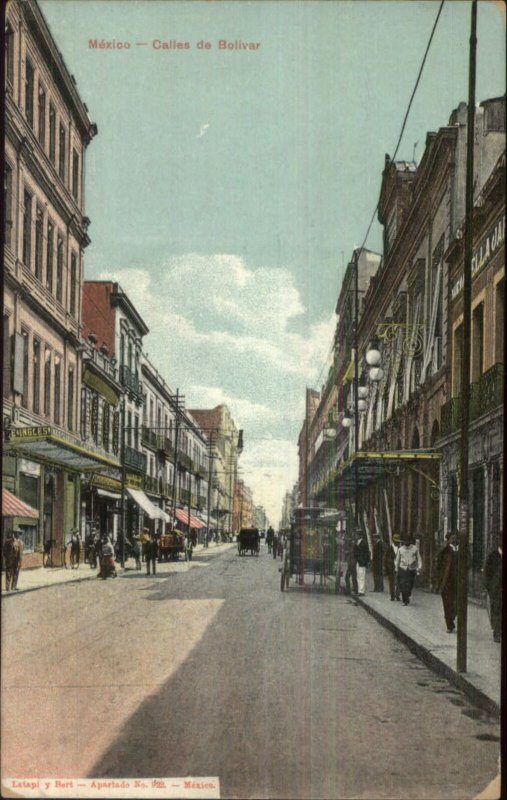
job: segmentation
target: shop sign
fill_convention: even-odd
[[[110,405],[114,406],[118,405],[119,399],[118,393],[110,386],[108,382],[88,369],[86,367],[83,377],[83,382],[92,389],[99,393]]]
[[[116,411],[113,415],[112,436],[112,449],[115,454],[117,454],[119,449],[119,439],[120,417],[120,413]]]
[[[488,233],[482,239],[473,252],[471,268],[472,278],[476,277],[489,262],[504,241],[505,235],[505,217],[501,216],[494,224]],[[452,300],[455,300],[463,288],[464,282],[463,271],[452,286]]]
[[[28,427],[18,428],[14,429],[13,434],[14,438],[20,439],[29,438],[35,439],[40,438],[45,438],[52,435],[52,430],[51,426],[42,426],[38,427]]]
[[[130,488],[139,490],[144,491],[145,485],[144,476],[138,475],[131,473],[126,473],[126,486]]]
[[[92,486],[97,488],[101,488],[112,491],[121,491],[121,481],[108,477],[104,475],[93,475]]]
[[[96,443],[98,436],[98,430],[99,408],[99,400],[97,395],[92,396],[91,411],[91,432],[92,438]]]

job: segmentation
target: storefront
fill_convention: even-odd
[[[31,541],[33,556],[25,560],[25,566],[40,566],[45,545],[51,548],[52,563],[56,566],[63,564],[64,549],[72,528],[81,528],[81,482],[86,480],[88,475],[102,471],[106,467],[115,467],[114,463],[80,446],[72,436],[50,426],[14,428],[8,441],[4,443],[4,483],[10,482],[14,494],[39,512]]]

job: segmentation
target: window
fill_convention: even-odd
[[[125,363],[125,337],[123,333],[121,333],[120,338],[120,363],[121,367],[123,367]]]
[[[38,138],[41,145],[44,149],[46,140],[45,138],[46,132],[46,94],[42,86],[39,83],[38,106]]]
[[[496,285],[495,296],[495,364],[504,364],[504,310],[505,296],[504,289],[505,281],[503,277]]]
[[[46,255],[46,287],[52,294],[53,290],[53,270],[54,248],[54,227],[51,221],[48,219],[47,232]]]
[[[28,123],[33,128],[34,120],[34,70],[31,63],[27,58],[25,69],[25,112]]]
[[[7,83],[12,85],[14,78],[14,34],[11,26],[7,23],[5,31],[5,71]]]
[[[49,155],[52,162],[55,163],[56,143],[56,111],[53,105],[50,103],[49,110]]]
[[[61,360],[59,356],[55,356],[54,365],[54,420],[55,424],[60,425],[61,423]]]
[[[70,312],[72,316],[76,317],[77,305],[77,258],[75,253],[71,253],[71,263],[70,286]]]
[[[66,147],[66,131],[64,125],[60,122],[59,133],[59,164],[58,169],[59,175],[62,180],[65,180]]]
[[[472,316],[472,382],[477,381],[484,370],[484,321],[483,316],[484,304],[480,303],[473,311]]]
[[[88,430],[88,421],[87,417],[88,399],[88,394],[89,390],[84,386],[82,386],[81,391],[81,412],[80,416],[81,432],[81,437],[83,440],[87,440]]]
[[[69,365],[68,372],[68,388],[67,421],[67,425],[69,430],[73,430],[74,424],[74,367]]]
[[[77,151],[73,148],[72,169],[72,193],[75,198],[78,199],[79,179],[79,156]]]
[[[138,450],[140,445],[139,440],[139,416],[135,414],[135,432],[134,447]]]
[[[43,212],[41,207],[37,205],[36,211],[35,232],[35,274],[38,279],[42,281],[43,241]]]
[[[132,412],[128,410],[127,415],[127,421],[126,442],[127,446],[131,447],[132,445]]]
[[[463,350],[463,325],[461,324],[454,331],[453,365],[452,397],[456,397],[460,395],[461,389],[462,362]]]
[[[51,408],[51,350],[46,346],[44,360],[44,414],[49,417]]]
[[[63,238],[58,234],[57,241],[57,264],[56,297],[61,304],[63,295],[63,253],[64,245]]]
[[[9,323],[10,317],[4,314],[3,319],[3,394],[4,398],[10,398],[11,394],[12,384],[11,378],[12,372],[12,338],[9,331],[10,326]]]
[[[32,217],[32,195],[26,190],[24,191],[23,212],[23,245],[22,258],[25,265],[29,267],[31,259],[31,239]]]
[[[12,221],[12,168],[5,162],[4,177],[4,198],[5,220],[5,232],[4,230],[5,243],[9,248],[11,245],[11,235],[13,222]]]
[[[21,334],[23,342],[22,371],[23,376],[22,383],[23,390],[21,398],[21,404],[24,408],[28,408],[28,402],[29,382],[28,378],[29,362],[29,356],[28,345],[29,335],[26,330],[22,330]]]
[[[40,362],[41,350],[41,341],[35,338],[33,340],[33,347],[32,351],[33,357],[32,359],[33,363],[33,376],[32,380],[33,394],[33,412],[38,414],[40,409],[40,370],[41,366]]]

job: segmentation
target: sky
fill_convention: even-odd
[[[271,523],[278,525],[284,495],[298,477],[297,437],[304,419],[305,387],[320,388],[326,377],[336,319],[334,311],[343,274],[354,248],[361,245],[378,200],[385,153],[392,155],[440,3],[429,0],[235,0],[40,0],[41,8],[98,131],[86,154],[86,205],[92,243],[85,252],[85,279],[118,279],[150,328],[143,347],[173,390],[180,389],[188,408],[210,408],[225,402],[245,436],[239,474],[253,490],[254,502],[265,506]],[[397,157],[420,162],[427,133],[447,124],[452,109],[467,99],[470,2],[446,0]],[[478,11],[477,101],[505,93],[505,14],[502,4],[481,0]],[[365,246],[381,252],[381,228],[376,220]],[[92,41],[129,44],[130,48],[91,46]],[[220,49],[219,41],[236,45]]]

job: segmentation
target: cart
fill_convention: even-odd
[[[159,562],[179,559],[180,554],[185,555],[185,537],[179,532],[173,530],[160,536],[158,544],[158,558]]]
[[[333,576],[335,592],[339,591],[340,564],[337,558],[337,532],[338,524],[345,516],[344,512],[334,509],[312,508],[295,508],[287,547],[284,552],[283,565],[280,569],[281,575],[281,591],[288,589],[292,578],[297,586],[305,586],[305,576],[311,577],[310,584],[326,588],[328,579]]]
[[[260,535],[258,528],[242,528],[239,533],[238,538],[238,554],[242,556],[248,553],[251,555],[258,556],[259,554]]]

